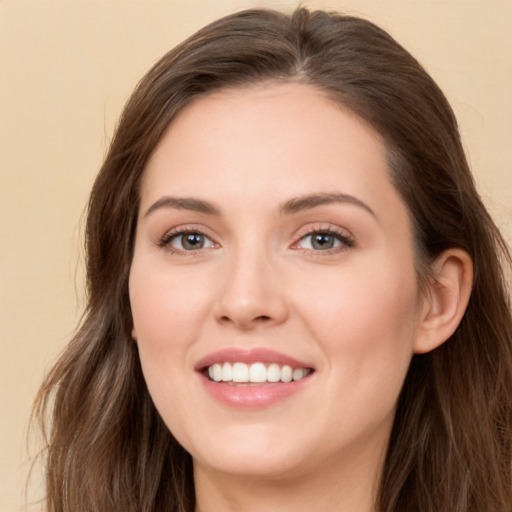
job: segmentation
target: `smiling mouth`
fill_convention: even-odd
[[[302,367],[293,367],[289,365],[282,365],[275,363],[266,364],[262,362],[256,362],[251,364],[247,364],[242,362],[222,362],[220,363],[215,363],[203,370],[203,375],[211,381],[235,385],[243,384],[288,383],[294,381],[299,381],[312,373],[313,369]]]

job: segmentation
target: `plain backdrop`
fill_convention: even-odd
[[[264,6],[290,11],[297,5],[297,1],[185,0],[149,1],[0,1],[0,430],[0,511],[41,510],[40,504],[25,505],[23,490],[37,443],[27,451],[26,441],[31,404],[40,382],[74,330],[83,307],[82,215],[93,180],[102,160],[123,104],[140,77],[164,52],[208,22],[245,7]],[[413,0],[391,1],[328,0],[302,3],[307,6],[331,9],[362,15],[383,26],[420,60],[445,92],[460,121],[462,136],[481,194],[510,242],[512,238],[512,29],[512,0]],[[35,500],[42,493],[36,471],[30,499]]]

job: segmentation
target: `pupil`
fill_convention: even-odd
[[[313,248],[318,249],[329,249],[333,247],[334,245],[334,238],[332,235],[326,234],[317,234],[315,235],[314,235],[312,244]]]
[[[195,249],[202,248],[204,244],[204,235],[203,235],[196,233],[191,233],[184,236],[183,241],[183,247],[186,249]]]

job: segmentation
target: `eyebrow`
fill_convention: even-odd
[[[375,217],[374,211],[365,203],[359,199],[351,195],[340,193],[316,193],[293,198],[285,202],[280,208],[281,214],[291,214],[320,206],[334,203],[351,204],[360,207]],[[187,197],[182,197],[164,196],[150,206],[144,215],[146,217],[155,211],[163,208],[182,209],[198,212],[207,215],[220,216],[221,212],[219,208],[207,201],[195,198]]]
[[[290,214],[324,205],[335,203],[350,204],[360,207],[376,218],[376,213],[365,203],[359,199],[351,195],[340,193],[317,193],[294,198],[284,203],[280,209],[281,213],[286,214]]]
[[[144,215],[146,217],[158,209],[167,208],[190,210],[208,215],[213,215],[217,216],[220,215],[220,209],[213,205],[213,204],[203,200],[185,197],[181,198],[169,196],[164,196],[150,206]]]

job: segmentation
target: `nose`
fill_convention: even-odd
[[[232,326],[242,330],[249,330],[280,325],[288,318],[288,309],[284,290],[278,277],[278,269],[263,255],[254,253],[250,255],[239,255],[227,263],[225,273],[222,277],[221,291],[215,306],[215,317],[218,322],[227,326]]]

